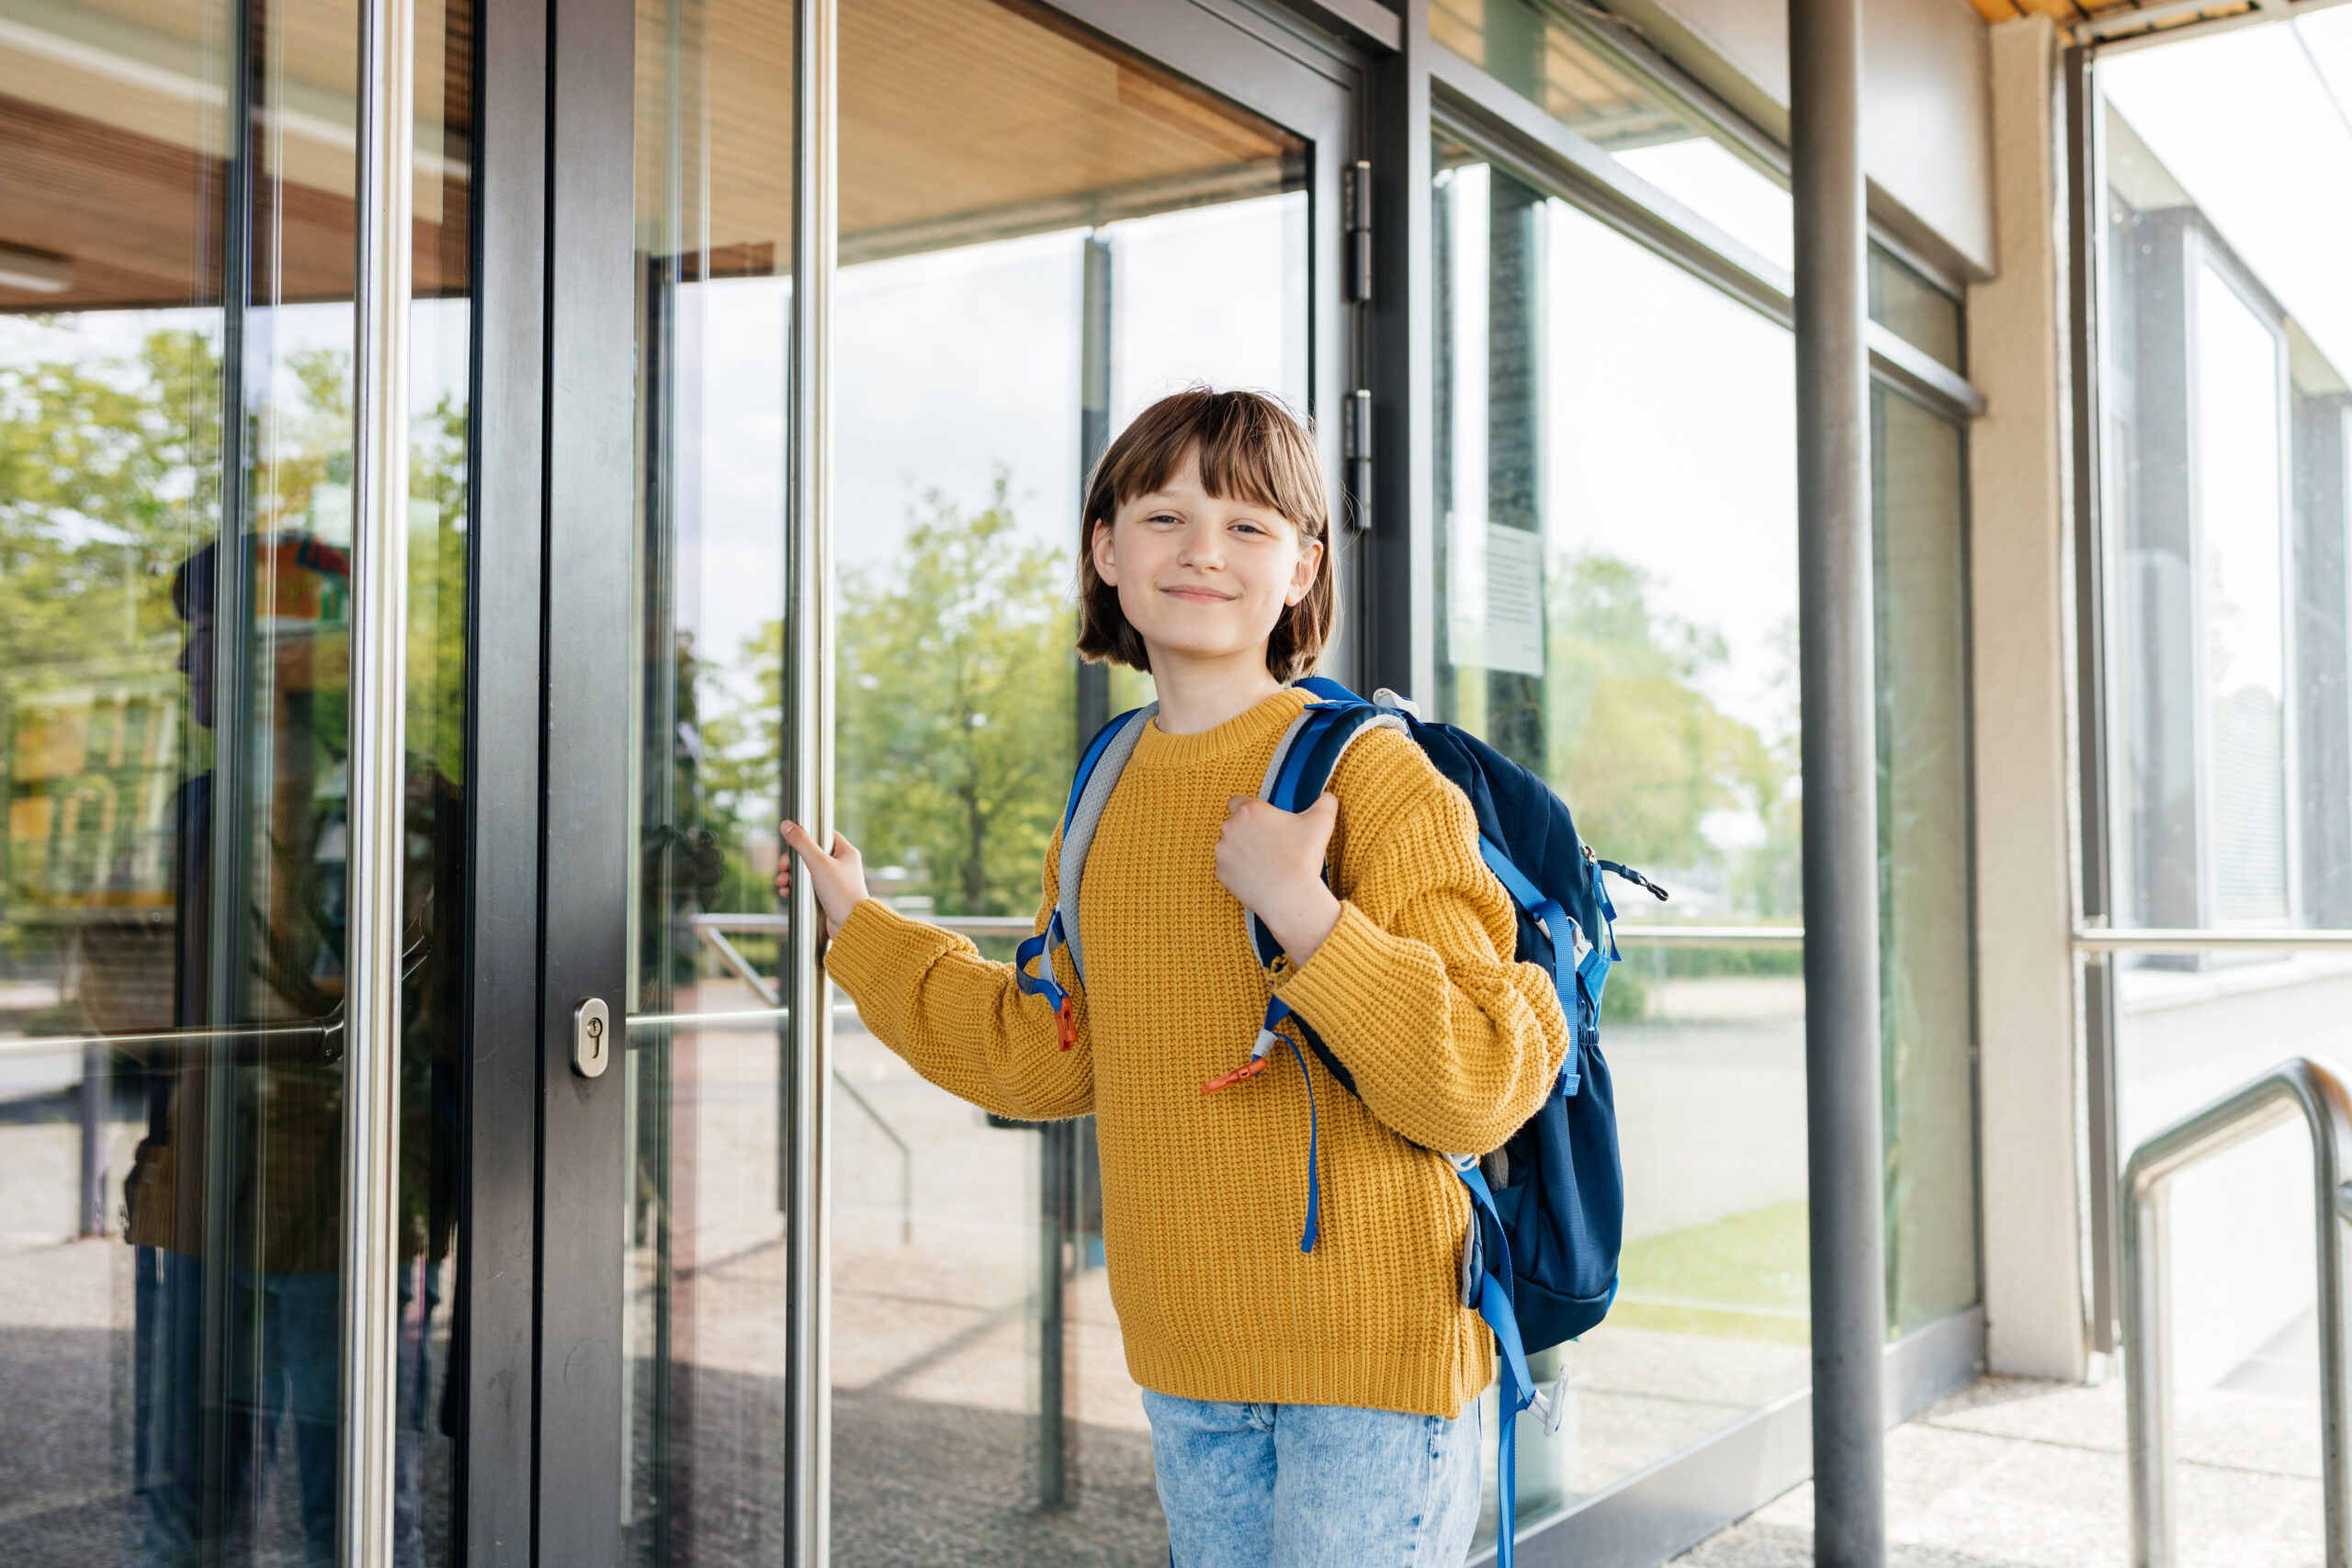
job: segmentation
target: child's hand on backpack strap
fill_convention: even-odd
[[[1303,966],[1329,936],[1340,918],[1340,903],[1323,879],[1324,856],[1339,814],[1337,798],[1327,792],[1306,810],[1294,814],[1256,797],[1232,796],[1216,851],[1216,870],[1220,884],[1265,924],[1295,964]]]
[[[834,832],[831,852],[820,851],[805,827],[787,820],[780,825],[786,852],[779,857],[775,883],[779,897],[789,897],[796,855],[808,866],[811,888],[821,914],[824,938],[829,941],[858,904],[869,897],[860,852],[843,834]]]

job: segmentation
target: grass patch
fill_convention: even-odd
[[[1809,1275],[1806,1201],[1793,1200],[1630,1243],[1622,1253],[1620,1294],[1608,1321],[1625,1326],[1712,1337],[1803,1344],[1809,1341]]]

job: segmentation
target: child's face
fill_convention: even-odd
[[[1195,452],[1159,489],[1133,498],[1119,509],[1110,529],[1096,527],[1091,543],[1096,571],[1117,589],[1122,611],[1148,646],[1159,669],[1164,654],[1210,660],[1247,653],[1260,657],[1284,608],[1301,602],[1312,585],[1324,549],[1320,541],[1304,541],[1295,524],[1258,503],[1210,496],[1202,485]]]

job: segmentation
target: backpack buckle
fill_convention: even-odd
[[[1069,1051],[1074,1046],[1077,1037],[1074,999],[1066,993],[1055,1008],[1058,1027],[1060,1050]]]

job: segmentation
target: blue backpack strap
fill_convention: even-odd
[[[1293,812],[1320,797],[1345,750],[1366,730],[1375,728],[1404,728],[1404,719],[1363,702],[1335,682],[1311,677],[1296,683],[1326,700],[1307,707],[1290,726],[1271,757],[1260,797]],[[1287,1006],[1271,996],[1252,1054],[1252,1063],[1267,1055],[1277,1040],[1288,1044],[1298,1063],[1309,1100],[1310,1131],[1306,1214],[1300,1250],[1311,1252],[1319,1231],[1318,1114],[1305,1055],[1296,1040],[1282,1033],[1279,1025],[1293,1015]],[[1282,956],[1282,947],[1261,920],[1244,908],[1245,933],[1262,964],[1270,965]]]
[[[1340,683],[1325,677],[1309,675],[1298,679],[1292,683],[1298,688],[1308,692],[1322,702],[1368,705],[1363,699]]]
[[[1562,905],[1529,879],[1488,837],[1479,835],[1480,854],[1510,896],[1544,927],[1553,942],[1549,970],[1564,1009],[1569,1007],[1569,976],[1586,980],[1588,969],[1598,964],[1600,976],[1605,977],[1608,960],[1600,955],[1600,944],[1587,938],[1587,951],[1579,956],[1576,950],[1581,929]],[[1580,1054],[1572,1048],[1563,1067],[1562,1087],[1568,1095],[1577,1094],[1580,1082]],[[1589,982],[1588,989],[1598,1007],[1598,982]]]
[[[1479,1226],[1487,1251],[1477,1311],[1497,1337],[1499,1427],[1498,1437],[1498,1516],[1496,1568],[1511,1568],[1515,1555],[1516,1479],[1516,1435],[1518,1416],[1540,1398],[1530,1371],[1517,1319],[1510,1281],[1513,1278],[1507,1237],[1490,1190],[1475,1157],[1450,1157],[1451,1164],[1471,1196],[1474,1223]]]

